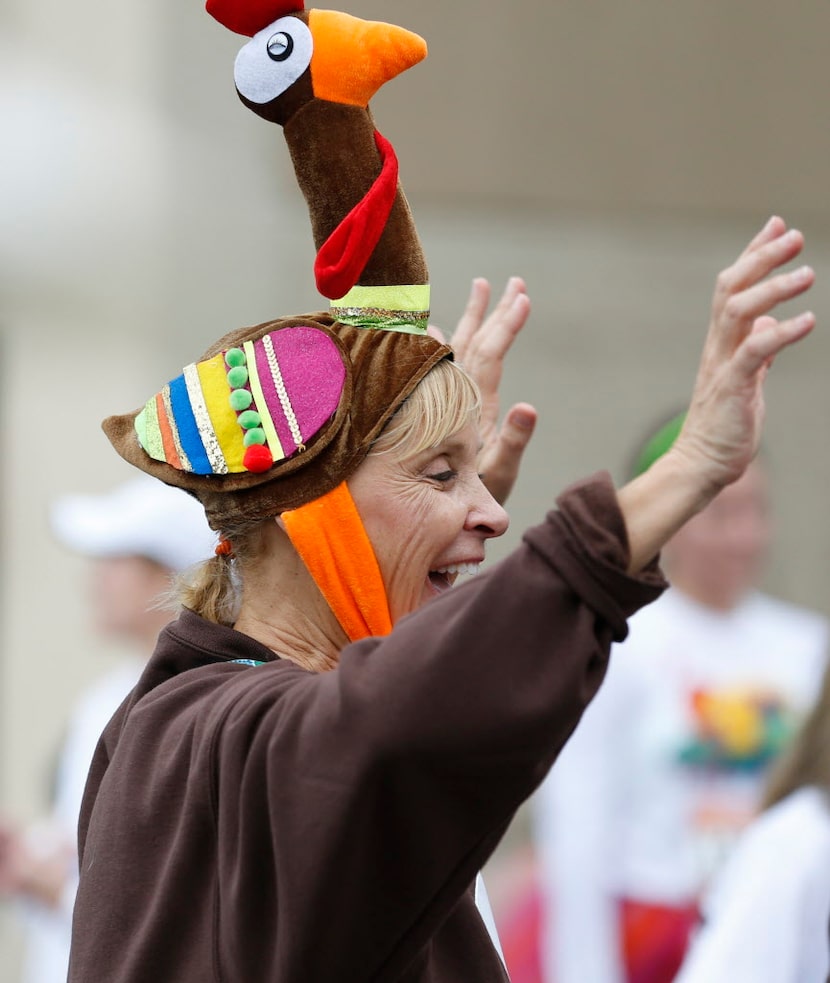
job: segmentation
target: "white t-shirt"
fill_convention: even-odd
[[[813,787],[803,787],[765,812],[745,830],[731,857],[703,902],[704,924],[675,983],[826,983],[830,966],[830,803],[827,793]]]
[[[727,614],[701,606],[674,589],[631,618],[629,638],[613,649],[608,674],[598,694],[534,800],[535,833],[548,921],[542,933],[543,960],[556,983],[619,983],[623,980],[618,933],[618,898],[625,897],[650,904],[684,905],[694,901],[727,855],[739,833],[755,813],[771,759],[809,707],[819,688],[827,654],[828,627],[824,617],[758,593],[752,594]]]

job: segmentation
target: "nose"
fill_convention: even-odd
[[[314,94],[317,98],[343,104],[365,107],[378,89],[385,83],[425,58],[427,53],[426,42],[416,34],[386,23],[363,20],[338,11],[313,9],[309,11],[308,22],[314,44],[311,62],[311,80]]]
[[[478,488],[477,493],[468,513],[465,528],[483,535],[486,539],[499,537],[505,533],[509,525],[509,517],[505,509],[495,500],[481,480],[478,479]]]

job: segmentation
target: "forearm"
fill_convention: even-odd
[[[695,469],[680,453],[670,451],[653,464],[651,468],[618,490],[618,502],[625,521],[628,538],[629,553],[628,574],[636,574],[654,559],[668,540],[693,516],[703,509],[717,494],[719,486],[706,476],[702,469]]]

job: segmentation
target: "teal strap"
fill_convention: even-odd
[[[264,661],[259,661],[247,659],[237,659],[235,660],[229,660],[233,663],[254,667],[259,666],[266,664]]]

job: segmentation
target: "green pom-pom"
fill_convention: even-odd
[[[245,365],[247,360],[245,353],[242,348],[232,348],[227,351],[225,357],[226,364],[231,368]]]
[[[255,444],[262,445],[266,443],[266,436],[264,430],[258,427],[256,427],[246,431],[243,438],[243,444],[247,447]]]
[[[248,430],[259,427],[261,423],[261,417],[258,411],[252,410],[243,411],[238,418],[238,423],[243,429]]]
[[[231,368],[227,374],[227,381],[232,390],[244,387],[247,383],[249,374],[247,368],[243,365]]]
[[[236,389],[231,392],[229,399],[231,407],[236,411],[240,412],[248,409],[253,401],[253,397],[250,391],[246,389]]]

